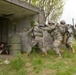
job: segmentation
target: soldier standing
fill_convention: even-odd
[[[62,37],[60,32],[56,26],[54,21],[50,20],[48,23],[48,27],[43,28],[43,30],[47,30],[50,34],[53,39],[53,50],[55,50],[55,51],[58,56],[58,58],[62,58],[59,47],[60,43],[61,43]]]
[[[62,35],[62,42],[61,40],[62,44],[64,44],[66,43],[67,36],[65,32],[66,32],[66,26],[67,28],[65,20],[61,20],[60,23],[60,27],[59,25],[60,32]]]
[[[45,56],[46,54],[47,56],[47,51],[46,50],[43,46],[43,32],[41,28],[40,28],[38,23],[36,22],[35,21],[34,27],[31,29],[32,33],[31,35],[32,37],[31,45],[28,47],[27,54],[30,54],[31,50],[32,52],[32,47],[36,45],[37,43],[40,49],[41,49]]]
[[[67,27],[67,35],[66,46],[69,50],[70,51],[71,49],[72,53],[75,53],[75,51],[73,47],[72,48],[72,44],[73,38],[74,30],[72,25],[68,24]]]
[[[66,45],[67,48],[70,49],[69,52],[71,50],[73,54],[74,52],[75,54],[75,52],[72,46],[73,34],[73,29],[71,25],[66,24],[65,20],[61,20],[60,22],[60,26],[59,26],[61,34],[62,34],[62,44]]]

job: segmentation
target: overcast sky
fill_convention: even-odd
[[[65,0],[67,1],[64,7],[63,16],[62,14],[61,20],[65,20],[67,24],[68,23],[71,23],[72,25],[72,18],[74,18],[74,23],[76,23],[76,7],[75,9],[76,5],[76,0]]]

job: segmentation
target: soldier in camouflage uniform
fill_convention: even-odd
[[[65,20],[61,20],[60,23],[59,27],[60,31],[60,32],[62,35],[62,42],[61,40],[62,44],[64,44],[66,43],[67,36],[65,32],[66,32],[66,26],[67,28]]]
[[[60,51],[59,46],[61,42],[62,38],[61,34],[56,26],[54,21],[50,20],[48,23],[48,26],[44,28],[43,29],[43,30],[47,30],[50,34],[53,39],[53,50],[55,50],[55,51],[58,56],[58,58],[62,58]]]
[[[74,31],[73,26],[69,24],[67,24],[67,35],[66,46],[69,50],[67,51],[72,51],[72,53],[75,53],[75,51],[72,46],[73,37]]]
[[[28,54],[32,51],[32,47],[36,45],[37,43],[40,49],[41,49],[45,56],[46,54],[47,56],[47,52],[43,46],[43,33],[41,28],[39,28],[39,24],[36,22],[35,21],[34,27],[33,27],[31,36],[32,38],[31,44],[28,48],[27,52]]]
[[[62,44],[66,45],[67,48],[70,49],[69,52],[71,50],[73,54],[74,52],[75,54],[75,52],[72,46],[73,33],[73,30],[71,25],[65,24],[67,23],[63,20],[60,21],[60,26],[59,26],[61,34],[62,34]]]

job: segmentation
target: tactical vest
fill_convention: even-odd
[[[37,26],[35,27],[34,28],[34,36],[38,36],[42,37],[43,36],[42,29],[41,29]]]
[[[66,27],[65,29],[64,25],[60,25],[56,27],[58,28],[58,29],[61,34],[64,35],[66,31]]]
[[[59,29],[56,25],[55,28],[47,32],[49,32],[51,36],[52,37],[53,37],[57,36],[61,34]]]

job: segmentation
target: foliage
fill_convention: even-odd
[[[61,16],[63,12],[64,1],[62,0],[22,0],[20,1],[25,1],[33,5],[38,7],[42,10],[44,10],[46,20],[52,19],[56,21],[59,19],[60,19]]]
[[[33,27],[34,25],[34,20],[31,20],[30,22],[30,26]]]

